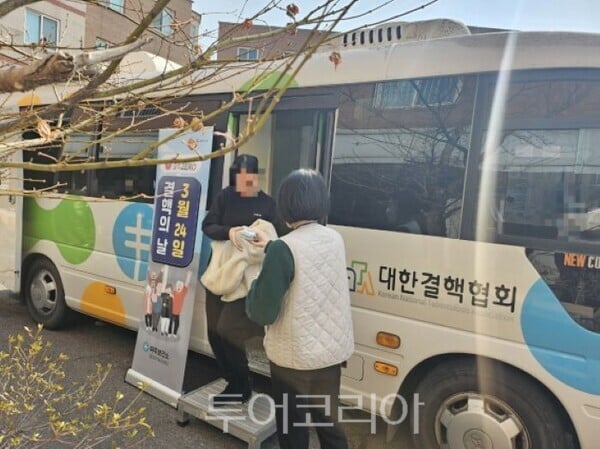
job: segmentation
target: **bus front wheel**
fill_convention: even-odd
[[[69,315],[69,310],[66,304],[63,285],[58,272],[54,264],[47,259],[43,258],[39,258],[34,260],[28,271],[25,286],[25,298],[29,313],[34,320],[49,329],[56,329],[62,327],[67,323]]]
[[[455,360],[437,366],[424,377],[417,387],[420,404],[419,434],[413,433],[413,441],[416,448],[434,448],[455,449],[459,448],[504,449],[566,449],[575,447],[570,437],[570,432],[555,402],[543,388],[531,379],[515,370],[496,363],[479,363],[469,360]]]

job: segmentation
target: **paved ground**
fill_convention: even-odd
[[[85,375],[93,370],[96,363],[112,364],[113,368],[101,394],[108,401],[113,399],[116,391],[120,391],[128,398],[133,398],[138,393],[135,388],[124,382],[125,373],[131,364],[136,338],[135,332],[93,320],[82,316],[68,329],[60,331],[44,331],[45,338],[53,342],[56,351],[67,353],[70,357],[67,371],[70,380],[82,380]],[[177,414],[175,409],[148,395],[143,395],[139,400],[139,404],[147,407],[147,419],[154,429],[156,437],[142,445],[146,449],[199,449],[203,448],[218,449],[241,449],[247,447],[245,443],[207,424],[195,419],[191,420],[188,426],[181,428],[176,423]],[[0,350],[6,349],[8,336],[23,331],[23,326],[34,326],[28,315],[26,306],[16,298],[12,298],[5,292],[0,291]],[[218,375],[215,360],[190,352],[183,388],[187,391],[216,379]],[[383,449],[383,424],[378,422],[378,435],[369,435],[369,426],[365,424],[349,424],[345,426],[349,439],[350,449]],[[257,390],[267,392],[269,387],[267,379],[256,375],[255,380]],[[279,447],[273,436],[263,444],[263,449],[275,449]],[[388,446],[394,449],[403,449],[407,447],[398,440]],[[311,438],[311,449],[320,447],[315,438]]]

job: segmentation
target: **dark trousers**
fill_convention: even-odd
[[[207,290],[206,295],[206,310],[208,339],[217,362],[223,376],[231,386],[242,392],[249,388],[249,370],[245,347],[246,341],[252,337],[264,335],[263,327],[255,323],[248,318],[245,311],[245,298],[240,299],[230,302],[221,301],[220,297]]]
[[[341,367],[337,365],[317,370],[298,370],[281,367],[271,362],[270,365],[271,375],[272,393],[276,406],[277,435],[281,449],[308,449],[309,441],[309,428],[314,427],[317,433],[321,449],[347,449],[348,447],[345,434],[338,421],[339,395]],[[310,413],[312,424],[307,424],[307,413]],[[329,398],[329,404],[326,404],[325,396]]]
[[[180,321],[180,315],[175,315],[175,314],[171,316],[171,319],[169,325],[169,333],[173,335],[177,335],[179,327]]]

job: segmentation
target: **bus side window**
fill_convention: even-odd
[[[396,190],[390,195],[386,207],[386,220],[389,230],[419,234],[428,234],[427,221],[424,209],[425,206],[421,197],[416,189],[406,188]]]
[[[71,163],[78,163],[88,161],[93,147],[93,133],[73,133],[69,135],[62,147],[61,156],[61,160]],[[57,180],[58,184],[57,189],[59,193],[66,193],[72,195],[90,195],[90,190],[88,184],[88,172],[85,170],[78,170],[74,171],[62,171],[57,174]]]
[[[596,81],[584,81],[577,79],[552,79],[548,80],[517,81],[512,84],[508,95],[506,123],[514,125],[504,130],[488,164],[480,163],[480,174],[483,178],[496,180],[492,192],[483,192],[495,206],[492,240],[497,235],[505,242],[519,244],[524,239],[542,239],[550,241],[592,243],[600,241],[600,215],[597,211],[600,205],[600,158],[595,148],[600,137],[600,126],[593,127],[588,117],[591,105],[600,101],[600,83]],[[527,128],[521,126],[526,121],[535,125]],[[483,132],[482,141],[486,141],[487,135]],[[560,120],[567,122],[569,126],[565,126]]]
[[[482,159],[479,168],[480,179],[493,180],[479,194],[478,204],[492,212],[478,214],[479,222],[484,217],[492,219],[487,222],[477,224],[477,238],[524,247],[525,253],[532,265],[574,321],[590,331],[600,333],[600,304],[598,292],[600,287],[600,209],[600,157],[596,147],[600,137],[600,123],[595,112],[600,101],[600,83],[597,79],[581,79],[578,74],[566,74],[545,79],[534,75],[513,81],[507,94],[505,128],[501,131],[497,145],[481,151]],[[487,140],[487,133],[483,131],[481,147]],[[488,109],[493,108],[490,97]]]
[[[47,164],[52,163],[53,158],[57,158],[60,152],[60,145],[56,143],[50,143],[33,147],[29,147],[23,150],[23,162],[30,162],[40,164]],[[29,170],[24,170],[23,177],[24,175],[23,186],[26,191],[33,191],[37,190],[48,189],[56,185],[54,173]],[[41,136],[34,130],[28,130],[22,133],[23,140],[37,139]]]
[[[74,195],[88,195],[87,177],[87,173],[84,169],[80,171],[70,171],[60,172],[58,175],[58,192],[62,193],[66,193]]]
[[[117,199],[153,203],[153,199],[156,170],[156,166],[144,166],[140,167],[129,167],[95,170],[93,175],[94,181],[93,196],[109,199]],[[122,134],[102,143],[98,159],[111,161],[126,160],[156,142],[157,138],[156,132],[139,132],[141,133]]]
[[[359,84],[340,89],[340,108],[332,161],[331,184],[331,206],[328,223],[357,227],[458,238],[465,172],[475,95],[476,77],[445,76],[432,78]]]

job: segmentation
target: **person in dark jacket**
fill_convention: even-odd
[[[215,405],[230,402],[245,402],[251,397],[248,362],[245,349],[245,342],[251,337],[264,335],[263,328],[250,320],[245,314],[245,298],[239,298],[230,302],[225,302],[217,295],[206,289],[206,312],[208,339],[222,374],[228,383],[224,391],[212,399]],[[274,223],[276,215],[275,201],[259,188],[258,175],[258,161],[256,157],[243,154],[236,158],[230,169],[229,177],[230,185],[221,191],[215,199],[202,224],[202,231],[213,240],[229,240],[236,248],[240,249],[241,231],[259,218]]]

